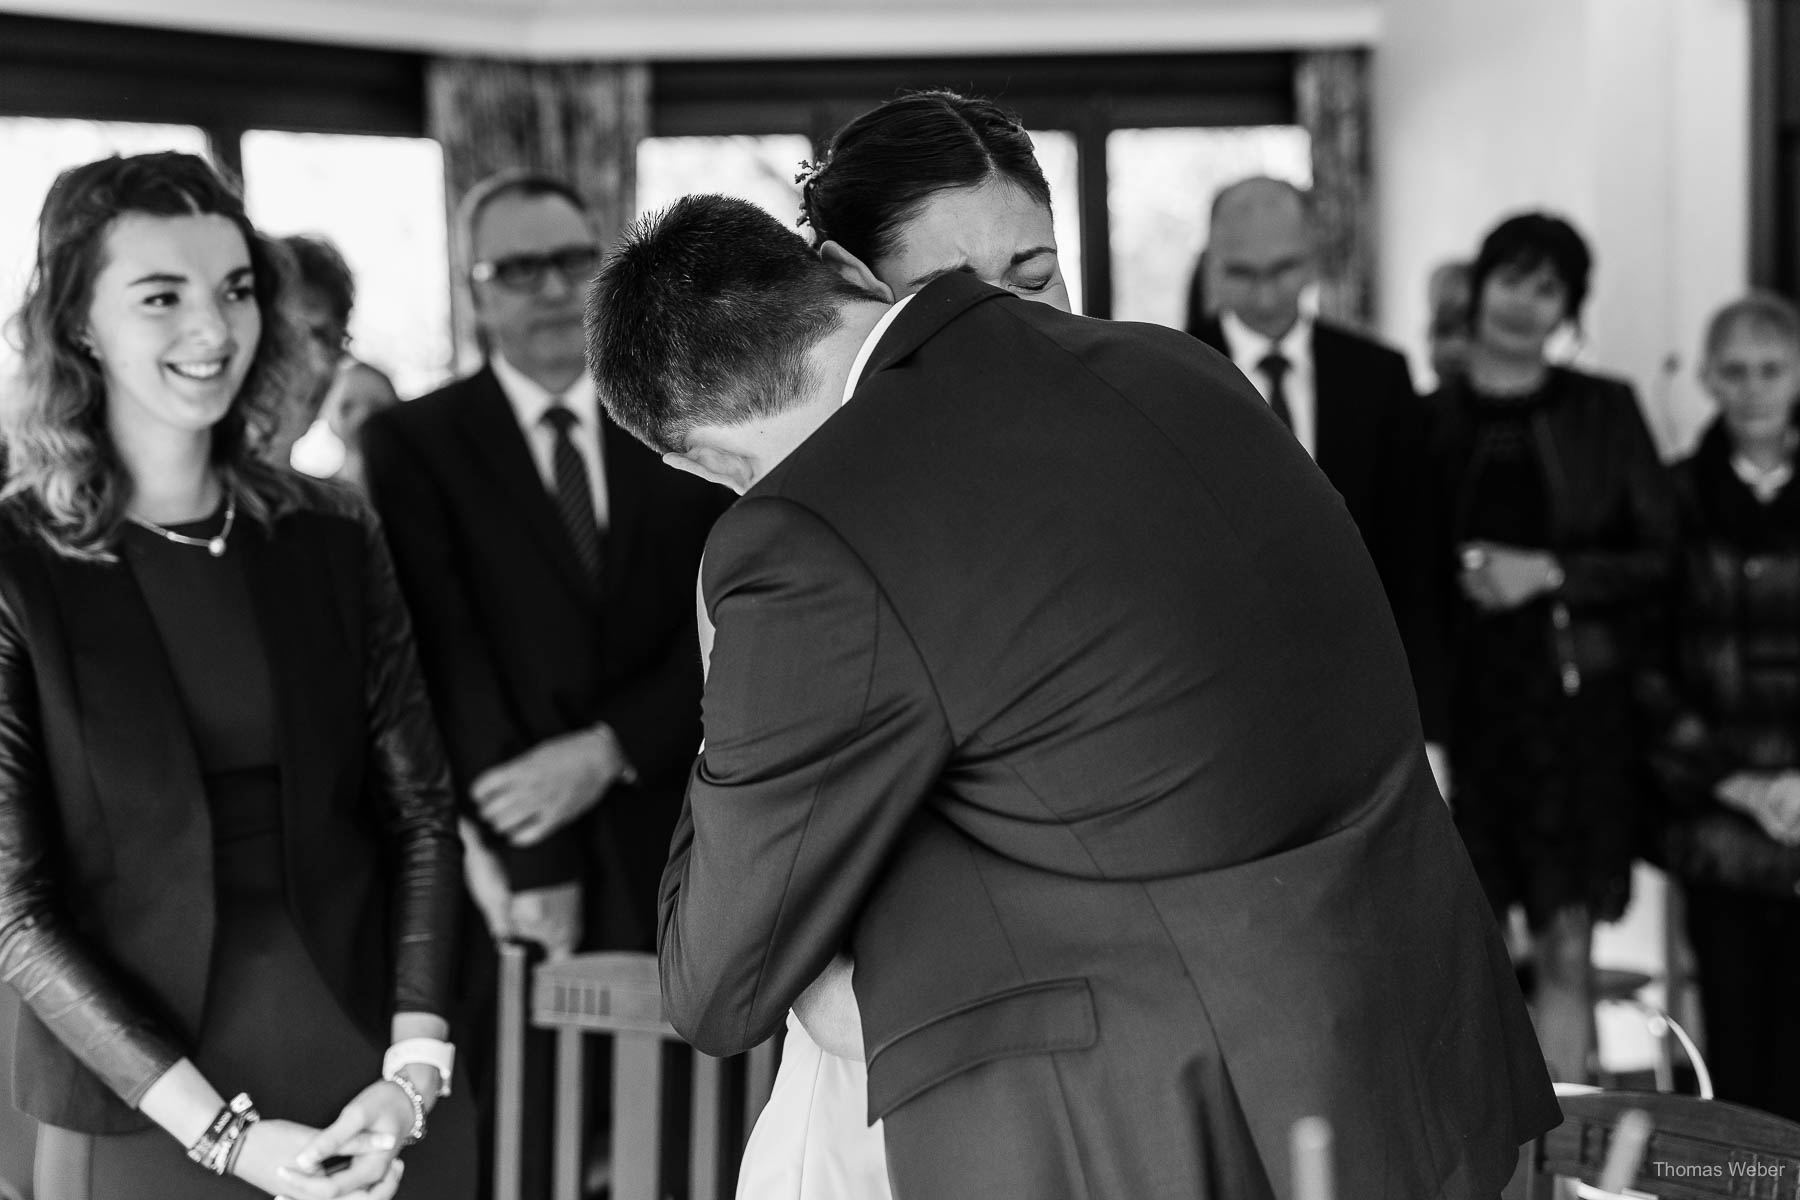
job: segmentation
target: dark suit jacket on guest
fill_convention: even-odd
[[[643,446],[608,422],[601,435],[609,511],[601,589],[587,581],[500,383],[487,368],[434,393],[371,417],[363,432],[368,487],[387,530],[408,602],[414,613],[426,678],[446,740],[459,797],[481,773],[553,737],[603,721],[613,728],[638,775],[637,785],[617,785],[599,807],[535,848],[499,847],[515,890],[581,879],[588,883],[588,948],[647,949],[653,942],[656,885],[699,738],[700,670],[694,621],[694,586],[706,533],[731,496],[721,489],[667,469]]]
[[[1329,322],[1316,321],[1311,332],[1316,411],[1315,444],[1317,464],[1342,496],[1379,572],[1409,657],[1427,740],[1442,742],[1447,738],[1448,696],[1443,624],[1432,555],[1437,547],[1429,519],[1426,411],[1415,391],[1405,357],[1393,348]],[[1225,335],[1218,318],[1207,318],[1191,332],[1229,357]]]
[[[197,1039],[205,1006],[215,917],[213,843],[204,785],[193,737],[149,607],[128,564],[71,561],[52,552],[19,522],[23,497],[0,504],[0,977],[26,997],[15,1054],[15,1101],[43,1123],[96,1134],[151,1127],[130,1105]],[[365,504],[339,487],[307,481],[303,501],[264,526],[241,518],[231,544],[241,545],[281,718],[279,740],[284,857],[291,914],[326,983],[370,1037],[386,1044],[385,1020],[396,1010],[448,1013],[451,999],[460,862],[444,765],[388,555]]]
[[[1331,487],[1230,364],[1183,333],[1072,317],[952,274],[920,291],[881,339],[852,399],[721,519],[709,543],[703,587],[717,630],[706,697],[706,744],[663,887],[660,944],[666,1005],[677,1028],[710,1053],[738,1052],[768,1036],[834,952],[849,946],[867,1053],[869,1114],[883,1125],[899,1197],[1263,1197],[1288,1194],[1288,1131],[1301,1116],[1325,1115],[1335,1126],[1341,1195],[1493,1197],[1514,1169],[1517,1146],[1558,1120],[1545,1072],[1504,948],[1426,763],[1405,660],[1367,554]]]

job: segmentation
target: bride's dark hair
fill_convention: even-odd
[[[1051,195],[1028,134],[1015,116],[988,100],[945,91],[924,91],[903,95],[855,118],[835,134],[824,162],[803,181],[802,220],[813,228],[815,245],[831,239],[870,266],[894,249],[899,227],[931,195],[946,189],[978,185],[996,177],[1015,184],[1048,209]]]

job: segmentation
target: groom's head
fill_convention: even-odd
[[[688,196],[629,229],[593,283],[587,313],[589,365],[606,408],[615,421],[678,466],[744,491],[835,410],[849,358],[884,304],[852,285],[818,258],[799,236],[749,202],[717,195]],[[846,318],[860,310],[875,314],[866,320]]]

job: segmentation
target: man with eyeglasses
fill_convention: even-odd
[[[461,799],[469,890],[482,918],[471,939],[469,994],[477,999],[457,1033],[462,1044],[492,1027],[493,939],[520,938],[556,956],[584,950],[654,950],[657,887],[700,734],[700,674],[693,599],[699,560],[710,525],[732,498],[724,490],[665,469],[651,452],[606,419],[585,366],[582,319],[587,283],[599,266],[601,249],[584,203],[567,183],[534,174],[511,171],[471,188],[460,207],[456,230],[487,362],[476,374],[370,418],[363,433],[368,488],[387,530]],[[528,1168],[541,1168],[543,1155],[527,1153]]]

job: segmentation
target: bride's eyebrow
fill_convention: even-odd
[[[956,261],[933,269],[909,281],[906,286],[910,290],[916,290],[943,275],[959,271],[972,271],[974,266],[965,257]],[[1045,244],[1020,250],[1011,257],[1008,267],[1017,266],[1046,254],[1056,255],[1055,245]]]

